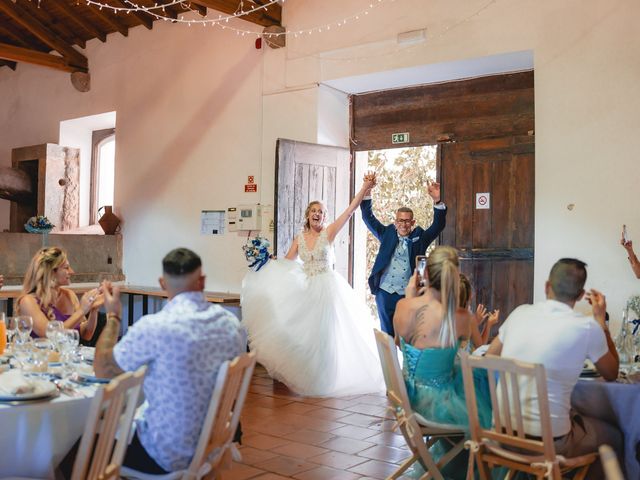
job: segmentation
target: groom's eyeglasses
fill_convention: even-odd
[[[410,224],[413,222],[413,219],[395,219],[395,223],[399,223]]]

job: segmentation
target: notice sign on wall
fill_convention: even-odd
[[[246,183],[244,189],[245,193],[256,193],[257,191],[257,185],[254,180],[254,175],[249,175],[248,178],[247,185]]]
[[[392,136],[392,144],[396,144],[409,143],[409,134],[408,132],[405,132],[401,133],[393,133]]]
[[[225,210],[201,210],[201,235],[220,235],[224,234],[225,228]]]
[[[486,192],[482,193],[476,193],[476,209],[490,209],[490,194],[489,192]]]

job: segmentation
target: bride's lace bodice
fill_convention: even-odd
[[[326,229],[323,229],[318,237],[312,250],[308,249],[303,233],[301,231],[298,237],[298,251],[300,259],[303,261],[303,270],[308,276],[312,276],[332,270],[334,262],[334,254],[333,247],[328,241]]]

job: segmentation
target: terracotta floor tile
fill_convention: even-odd
[[[339,436],[361,440],[367,439],[369,437],[376,435],[376,431],[361,427],[351,425],[347,425],[331,431],[332,434]]]
[[[378,417],[356,413],[341,417],[340,422],[352,425],[361,426],[367,428],[374,428],[382,423],[383,419],[379,417]]]
[[[282,406],[277,409],[279,413],[306,415],[310,412],[319,409],[315,404],[295,401],[291,401],[288,405]]]
[[[273,436],[261,434],[258,434],[249,436],[243,439],[243,445],[249,446],[255,448],[263,450],[268,450],[291,443],[290,441],[280,438]]]
[[[287,477],[270,472],[266,473],[258,476],[251,480],[278,480],[294,478],[292,477]]]
[[[341,427],[345,425],[337,421],[315,418],[305,415],[290,414],[288,415],[280,415],[273,417],[280,420],[284,424],[296,427],[324,432],[328,432]]]
[[[232,468],[222,474],[222,480],[244,480],[252,478],[264,472],[265,471],[247,465],[234,463],[232,466]]]
[[[287,477],[270,472],[254,477],[254,480],[276,480],[289,479],[293,477]]]
[[[342,437],[335,437],[335,438],[321,444],[322,448],[327,448],[331,450],[348,454],[355,454],[376,445],[370,442]]]
[[[346,400],[342,398],[330,398],[328,399],[324,399],[318,402],[317,401],[317,405],[331,408],[343,409],[347,407],[356,405],[358,404],[357,400]]]
[[[239,449],[242,456],[242,460],[241,463],[247,465],[253,465],[277,456],[277,454],[267,450],[262,450],[258,449],[248,446],[244,446]]]
[[[367,437],[367,441],[381,445],[387,445],[397,447],[406,447],[406,442],[403,436],[395,434],[391,432],[384,432],[373,436],[368,438]]]
[[[317,468],[303,472],[293,477],[299,480],[352,480],[361,479],[360,475],[347,471],[334,469],[329,467],[322,466]]]
[[[371,459],[378,460],[390,463],[400,463],[412,455],[408,449],[402,449],[384,445],[377,445],[366,450],[359,452],[357,455]],[[287,448],[286,447],[279,447],[281,448]]]
[[[366,462],[350,468],[349,471],[378,479],[385,479],[393,473],[398,467],[397,465],[375,460],[370,460]]]
[[[385,417],[387,411],[385,406],[371,405],[369,404],[360,403],[344,407],[344,409],[352,412],[381,417]]]
[[[286,435],[290,434],[298,430],[298,428],[281,422],[282,421],[271,420],[275,417],[270,417],[269,419],[259,420],[251,424],[251,428],[257,432],[268,435],[272,435],[282,437]]]
[[[258,399],[252,401],[251,405],[255,405],[260,406],[271,408],[276,408],[290,404],[293,400],[281,398],[268,396],[263,396],[262,398]]]
[[[322,446],[321,444],[332,439],[336,438],[333,434],[329,433],[303,429],[284,436],[284,438],[293,442],[297,442],[304,443],[310,445]]]
[[[389,403],[386,394],[382,393],[379,395],[365,395],[358,398],[358,402],[360,403],[381,406],[386,407]]]
[[[365,458],[338,452],[330,451],[330,452],[314,457],[307,459],[312,462],[343,470],[365,462]]]
[[[252,417],[263,418],[273,416],[275,413],[274,408],[265,407],[252,403],[250,404],[246,404],[243,408],[242,414],[242,418],[247,417]]]
[[[291,476],[317,467],[317,463],[311,463],[302,459],[283,456],[278,456],[256,465],[255,467],[282,475],[287,476]]]
[[[321,407],[308,411],[304,414],[315,418],[319,418],[331,420],[337,420],[341,418],[352,414],[350,412],[331,408]]]
[[[290,443],[290,444],[275,448],[270,451],[282,455],[302,459],[306,459],[311,457],[320,455],[329,451],[327,449],[302,443]],[[392,448],[390,447],[379,447],[382,448]],[[367,457],[370,458],[377,458],[375,457]]]

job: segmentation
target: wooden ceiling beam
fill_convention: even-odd
[[[45,7],[51,8],[51,4],[48,2],[35,4],[34,2],[28,1],[22,1],[20,4],[22,8],[29,12],[33,18],[37,20],[43,25],[47,26],[51,32],[65,42],[70,45],[76,44],[82,48],[86,48],[86,41],[82,38],[75,35],[75,32],[67,28],[67,24],[56,21]]]
[[[207,13],[207,7],[194,2],[189,2],[187,5],[189,9],[196,11],[203,17],[206,17]]]
[[[237,18],[242,19],[258,25],[264,26],[281,25],[282,9],[280,4],[276,3],[269,6],[267,10],[263,9]],[[233,15],[238,9],[240,4],[239,0],[193,0],[192,3],[196,3],[218,11],[228,15]],[[245,0],[245,11],[265,3],[262,2],[258,3],[253,1]]]
[[[6,37],[11,40],[11,43],[17,46],[25,48],[29,48],[33,49],[36,47],[23,39],[21,35],[17,33],[10,23],[5,22],[4,24],[0,24],[0,34]]]
[[[148,29],[151,30],[153,26],[154,17],[153,17],[146,13],[141,11],[132,11],[128,14],[135,16],[138,21]],[[118,6],[122,7],[131,8],[131,5],[126,4],[123,0],[112,0],[114,6]],[[124,13],[125,15],[128,13]]]
[[[78,10],[80,6],[73,7],[65,0],[53,0],[54,4],[60,9],[73,24],[89,33],[92,38],[98,38],[102,43],[106,42],[106,33],[98,28],[91,22],[85,19],[81,20],[78,17]]]
[[[47,67],[68,72],[83,71],[77,67],[69,65],[66,59],[60,56],[50,54],[2,43],[0,43],[0,59],[7,60],[11,62],[23,62]],[[86,74],[86,68],[84,71]]]
[[[113,13],[110,9],[100,9],[99,7],[91,6],[89,7],[95,15],[99,17],[115,31],[117,31],[121,34],[126,37],[128,36],[128,27],[124,24],[118,19],[117,14]]]
[[[5,60],[0,60],[0,66],[6,66],[11,69],[15,71],[16,69],[17,63],[13,61]]]
[[[18,3],[14,4],[11,0],[0,0],[0,10],[6,14],[17,23],[54,50],[64,56],[63,62],[68,61],[77,70],[88,71],[88,62],[86,57],[76,50],[70,45],[61,39],[34,17]]]

